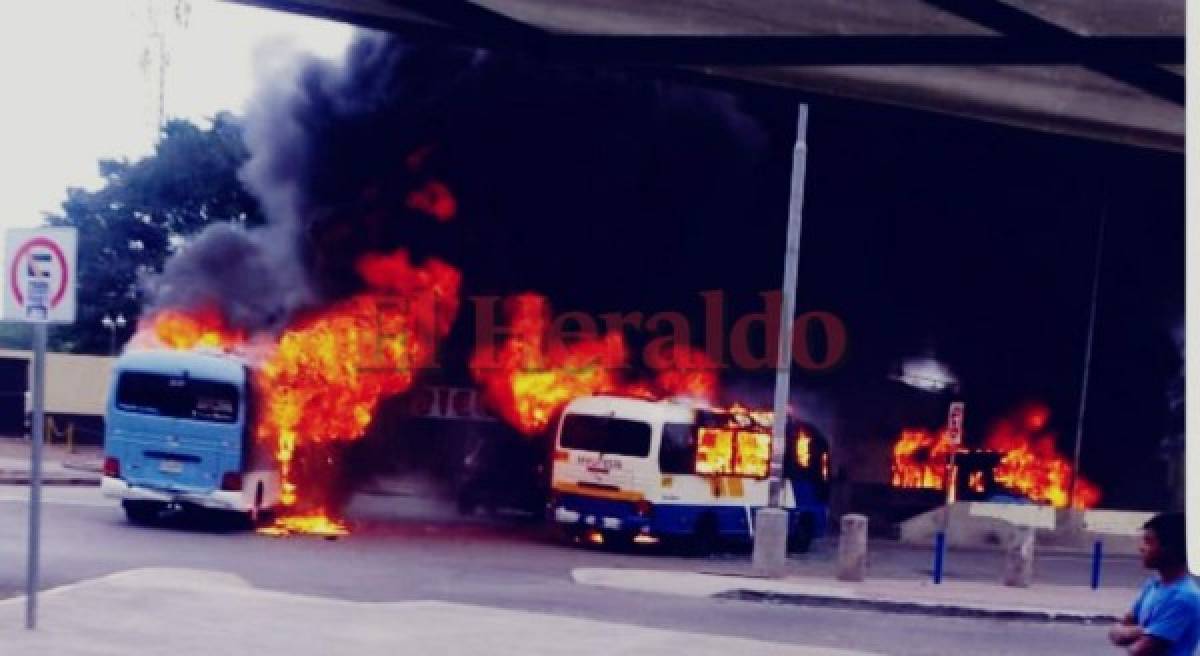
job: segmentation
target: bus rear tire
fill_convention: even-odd
[[[122,506],[128,520],[131,524],[140,525],[152,525],[158,522],[161,518],[166,507],[165,503],[153,501],[133,501],[127,500],[122,502]]]
[[[574,546],[582,541],[582,532],[577,526],[559,523],[555,523],[551,529],[552,540],[559,544],[570,546]]]

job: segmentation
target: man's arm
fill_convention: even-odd
[[[1109,640],[1113,645],[1124,647],[1131,646],[1141,638],[1143,634],[1142,628],[1136,624],[1136,620],[1133,613],[1127,613],[1118,624],[1112,627],[1109,632]]]
[[[1128,653],[1132,656],[1166,656],[1169,651],[1171,643],[1159,637],[1148,634],[1142,634],[1133,644],[1129,646]]]
[[[1129,646],[1129,653],[1141,656],[1166,655],[1173,644],[1185,636],[1190,630],[1194,630],[1200,617],[1200,603],[1196,598],[1185,596],[1178,596],[1169,599],[1160,605],[1141,629],[1141,636]]]

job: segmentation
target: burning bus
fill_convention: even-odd
[[[772,413],[741,409],[715,409],[693,403],[668,400],[656,401],[620,396],[585,396],[568,402],[559,420],[553,455],[550,508],[553,520],[570,538],[583,538],[596,544],[620,540],[651,545],[665,539],[683,543],[702,553],[725,541],[752,540],[755,512],[767,505]],[[828,446],[810,425],[789,426],[783,505],[789,516],[789,549],[806,552],[812,539],[823,534],[828,518]]]
[[[892,487],[903,490],[944,491],[951,486],[954,499],[1044,504],[1059,507],[1091,508],[1097,505],[1101,497],[1101,489],[1085,478],[1057,448],[1057,434],[1050,428],[1050,409],[1042,403],[1027,403],[991,423],[981,444],[971,447],[960,445],[952,441],[946,429],[904,428],[892,448]]]
[[[106,411],[105,457],[101,491],[107,497],[119,500],[130,522],[147,523],[172,510],[195,507],[238,513],[253,521],[279,504],[281,485],[277,469],[256,457],[253,436],[254,396],[251,389],[252,376],[249,367],[240,359],[216,351],[131,351],[120,358],[114,368]]]

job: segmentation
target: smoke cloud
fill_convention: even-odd
[[[232,326],[255,331],[278,331],[293,315],[355,294],[365,287],[354,264],[366,253],[406,249],[417,264],[433,256],[462,269],[468,287],[475,281],[502,295],[540,286],[550,265],[545,253],[522,253],[522,233],[549,214],[560,215],[565,230],[587,234],[602,228],[594,217],[601,212],[675,217],[682,225],[699,211],[738,210],[754,156],[766,146],[756,122],[741,112],[731,96],[593,70],[557,68],[515,56],[441,45],[413,45],[389,36],[362,31],[339,63],[304,56],[271,68],[247,108],[243,130],[251,156],[241,172],[242,181],[262,205],[270,225],[253,231],[215,224],[196,237],[148,284],[150,310],[217,305]],[[663,171],[679,171],[679,182],[663,179]]]

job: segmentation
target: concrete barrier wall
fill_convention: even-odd
[[[1017,527],[1030,527],[1036,530],[1038,544],[1087,551],[1096,539],[1103,540],[1107,554],[1136,555],[1142,524],[1153,514],[1148,512],[1108,510],[1089,510],[1082,513],[1029,504],[1010,504],[979,502],[961,502],[932,510],[902,522],[900,526],[900,541],[910,544],[932,546],[948,512],[947,544],[952,547],[1001,549],[1009,542]]]

